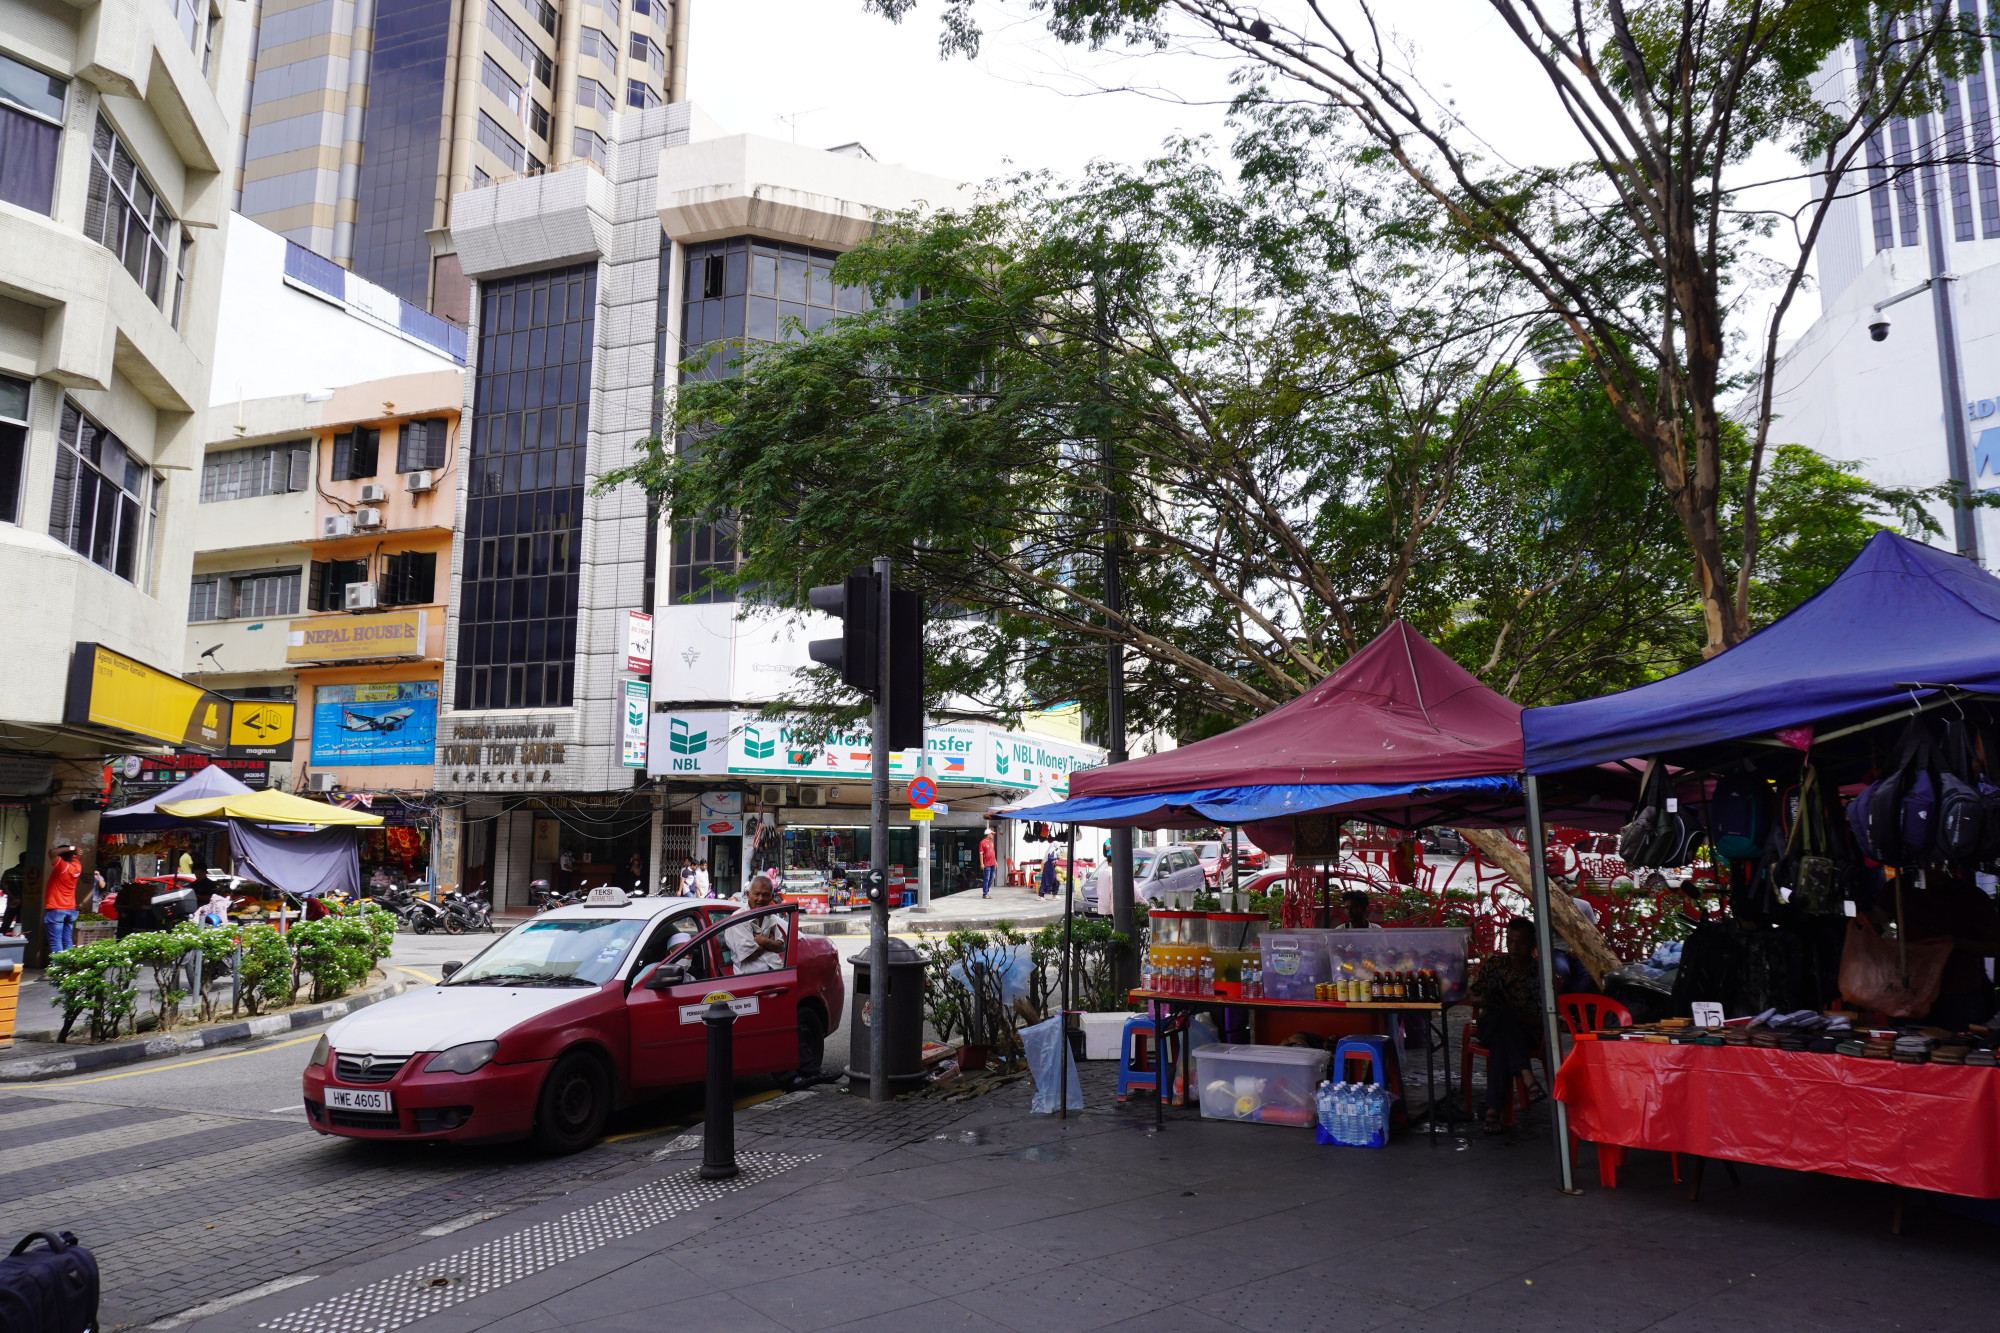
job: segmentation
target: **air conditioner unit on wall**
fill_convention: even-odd
[[[378,588],[375,584],[363,582],[345,584],[344,601],[344,610],[375,610],[379,604]]]
[[[825,788],[816,786],[802,786],[797,789],[797,804],[802,807],[823,807],[827,804]]]
[[[353,516],[344,513],[327,515],[323,519],[323,538],[335,538],[352,536],[356,530]]]
[[[337,775],[329,772],[313,772],[308,775],[309,783],[309,789],[314,792],[324,793],[336,790],[338,783]]]
[[[362,504],[378,504],[386,500],[386,488],[378,483],[366,483],[361,488],[360,497]]]
[[[406,490],[412,493],[428,492],[434,489],[436,484],[436,473],[430,469],[405,473]]]
[[[760,786],[760,803],[767,808],[783,806],[789,804],[788,797],[788,790],[784,785],[769,784]]]
[[[384,524],[381,509],[364,507],[357,510],[354,516],[355,527],[362,529],[368,529],[379,528]]]

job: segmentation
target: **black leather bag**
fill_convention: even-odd
[[[71,1233],[36,1230],[25,1236],[5,1259],[0,1259],[0,1329],[12,1333],[85,1333],[96,1328],[99,1299],[99,1270],[94,1256]]]

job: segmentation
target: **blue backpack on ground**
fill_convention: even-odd
[[[99,1299],[99,1273],[95,1257],[70,1233],[36,1230],[24,1237],[0,1263],[0,1329],[12,1333],[86,1333],[96,1327]],[[37,1240],[45,1244],[33,1249]]]

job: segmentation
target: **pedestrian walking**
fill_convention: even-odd
[[[43,920],[49,953],[52,957],[73,947],[75,938],[75,923],[77,919],[76,890],[82,872],[79,854],[72,844],[64,843],[55,848],[52,869],[45,886]]]
[[[996,848],[993,832],[989,828],[985,833],[979,846],[979,856],[982,869],[982,898],[988,898],[994,883],[997,860]]]
[[[1057,885],[1056,853],[1052,844],[1047,852],[1041,869],[1038,896],[1053,896],[1058,892]]]

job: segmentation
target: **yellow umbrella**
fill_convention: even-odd
[[[381,826],[384,822],[383,817],[305,799],[274,789],[174,802],[158,806],[160,812],[179,818],[233,818],[268,824],[299,824],[319,826]]]

